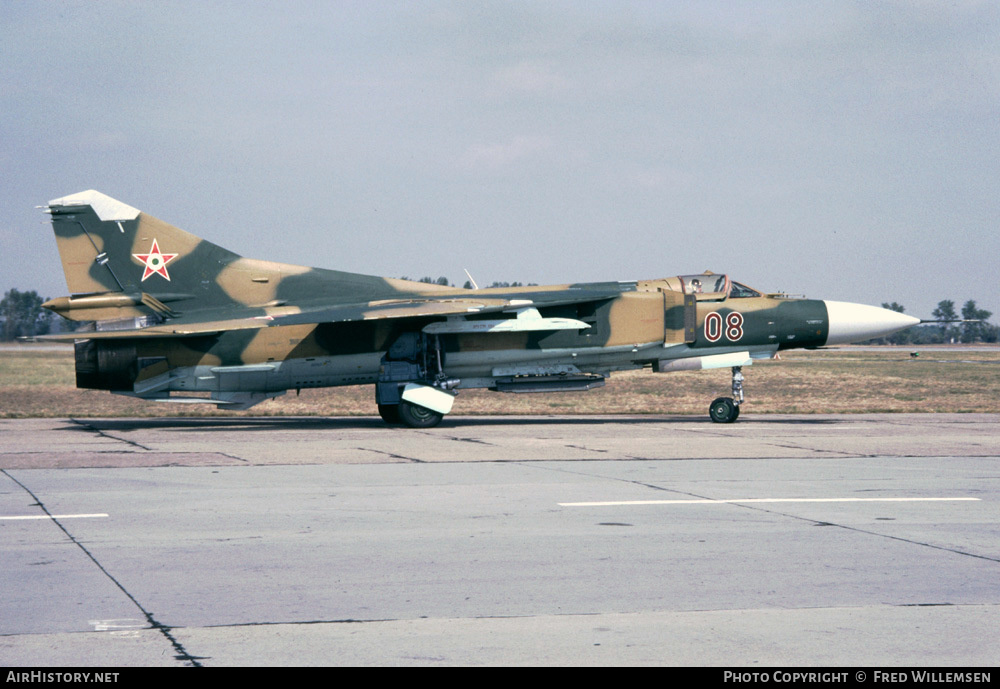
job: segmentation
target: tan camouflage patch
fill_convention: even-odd
[[[611,333],[605,346],[611,346],[664,341],[664,298],[659,292],[625,292],[612,303],[609,317]]]
[[[93,278],[90,271],[95,264],[95,258],[99,252],[103,250],[103,240],[98,236],[93,237],[94,243],[82,232],[69,236],[63,233],[68,229],[79,226],[64,221],[53,224],[59,229],[56,233],[58,249],[63,266],[68,288],[71,294],[80,294],[106,291],[106,287]],[[95,242],[98,247],[95,251]]]
[[[259,307],[270,305],[275,305],[277,294],[283,278],[308,273],[311,269],[305,267],[253,259],[241,258],[221,268],[216,279],[217,283],[231,299],[246,306]]]
[[[274,361],[283,361],[291,357],[291,352],[295,351],[297,357],[322,356],[326,354],[325,350],[318,345],[313,335],[316,328],[314,325],[302,325],[263,329],[257,332],[241,354],[241,363],[262,363]]]

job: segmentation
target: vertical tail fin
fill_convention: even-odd
[[[96,191],[90,190],[50,201],[48,205],[68,287],[72,294],[87,294],[117,292],[133,294],[146,293],[155,295],[196,291],[200,278],[199,264],[207,257],[217,263],[228,263],[240,257]]]
[[[144,316],[171,317],[202,311],[279,306],[291,300],[315,299],[319,294],[329,299],[370,300],[397,296],[400,290],[382,278],[245,258],[91,189],[53,200],[47,205],[71,296],[50,301],[46,306],[73,320],[99,321]]]

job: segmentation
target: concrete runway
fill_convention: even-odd
[[[1000,607],[1000,415],[752,416],[728,427],[689,417],[452,417],[431,431],[388,428],[374,418],[0,419],[0,664],[4,666],[305,665],[584,665],[881,666],[996,665]]]

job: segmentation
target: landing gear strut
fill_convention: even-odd
[[[733,398],[720,397],[713,401],[709,410],[711,420],[716,423],[734,423],[740,415],[740,405],[744,402],[743,389],[744,378],[741,366],[732,367],[732,390]]]
[[[401,424],[413,428],[431,428],[440,423],[444,415],[450,411],[455,394],[454,390],[461,382],[456,379],[449,379],[443,371],[443,353],[441,343],[437,335],[430,339],[426,334],[415,332],[404,332],[395,339],[382,359],[375,391],[379,415],[389,425]]]

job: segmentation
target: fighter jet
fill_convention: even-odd
[[[465,289],[245,258],[91,189],[50,201],[47,205],[71,296],[52,299],[44,307],[81,324],[77,330],[49,337],[75,343],[76,386],[149,400],[179,403],[212,403],[223,409],[245,409],[295,389],[372,384],[379,414],[387,422],[421,429],[438,425],[462,389],[482,388],[507,393],[582,391],[603,386],[611,372],[646,368],[658,372],[731,368],[733,396],[716,398],[708,408],[712,422],[734,423],[744,401],[742,368],[787,349],[820,347],[880,337],[919,323],[918,319],[878,307],[763,293],[714,272],[645,280],[481,289]]]

